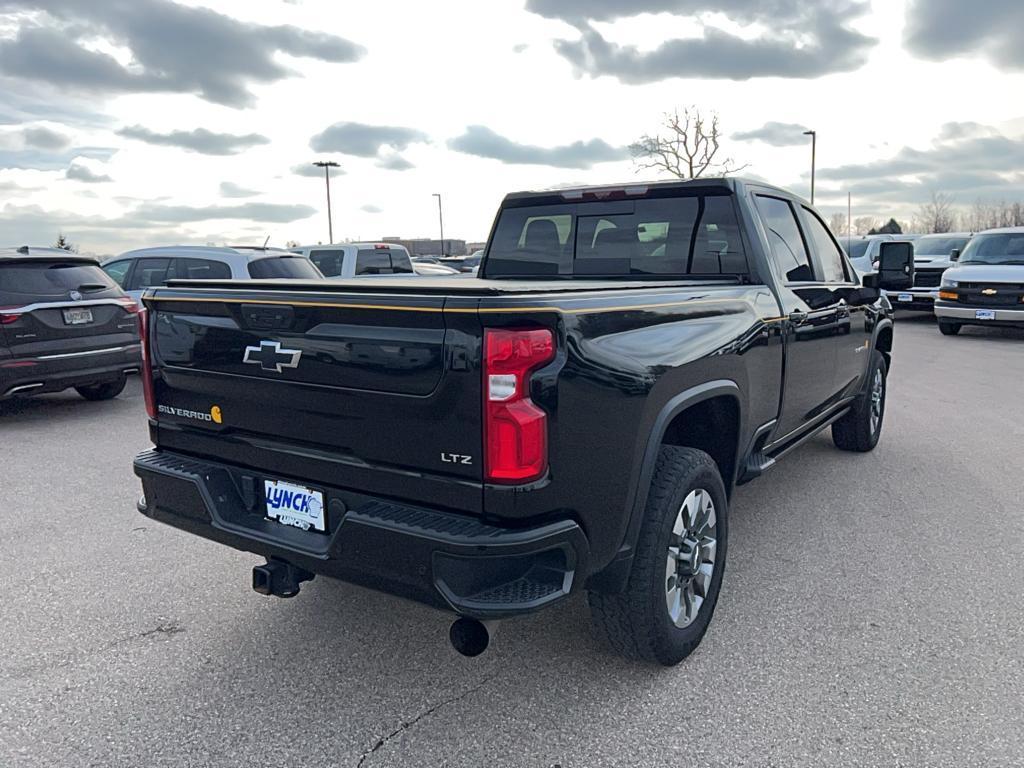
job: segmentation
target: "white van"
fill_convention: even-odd
[[[392,243],[362,242],[325,245],[300,246],[289,250],[293,252],[309,258],[327,278],[340,279],[364,276],[380,275],[415,274],[409,252],[404,246]]]

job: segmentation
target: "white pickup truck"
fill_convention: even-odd
[[[305,256],[311,260],[327,278],[338,279],[377,275],[413,275],[414,271],[409,252],[404,246],[393,243],[362,242],[354,243],[302,246],[291,248],[291,252]]]

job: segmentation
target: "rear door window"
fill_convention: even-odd
[[[116,283],[123,288],[132,264],[132,260],[121,260],[102,265],[102,270]]]
[[[811,266],[809,256],[800,231],[795,212],[788,201],[779,198],[757,195],[756,203],[767,233],[773,261],[786,282],[806,282],[815,280]]]
[[[163,286],[169,278],[168,272],[171,266],[171,258],[142,258],[137,260],[128,285],[128,290],[142,290],[152,287]]]
[[[686,196],[505,209],[502,213],[487,255],[486,275],[571,275],[601,277],[640,276],[670,277],[700,274],[748,276],[749,270],[731,196],[691,195]]]
[[[248,271],[251,277],[255,279],[289,278],[310,279],[320,279],[324,276],[309,259],[297,256],[291,257],[282,257],[266,257],[251,261],[248,265]]]
[[[81,263],[41,260],[30,263],[18,262],[10,264],[0,264],[0,306],[16,306],[40,302],[69,300],[72,290],[80,293],[84,299],[107,298],[123,295],[115,283],[98,265]]]
[[[230,266],[222,262],[207,259],[187,258],[179,258],[175,260],[173,278],[178,279],[196,279],[200,280],[219,279],[232,279]]]

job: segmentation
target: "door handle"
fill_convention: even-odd
[[[800,309],[793,309],[789,314],[789,319],[791,322],[799,324],[805,322],[808,318],[808,313]]]

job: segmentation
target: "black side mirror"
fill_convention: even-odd
[[[961,253],[961,249],[952,249],[949,256],[950,260],[954,262],[959,260]]]
[[[895,291],[908,289],[913,286],[914,278],[914,252],[913,245],[909,242],[892,241],[880,244],[880,252],[878,274],[878,287],[886,290]]]

